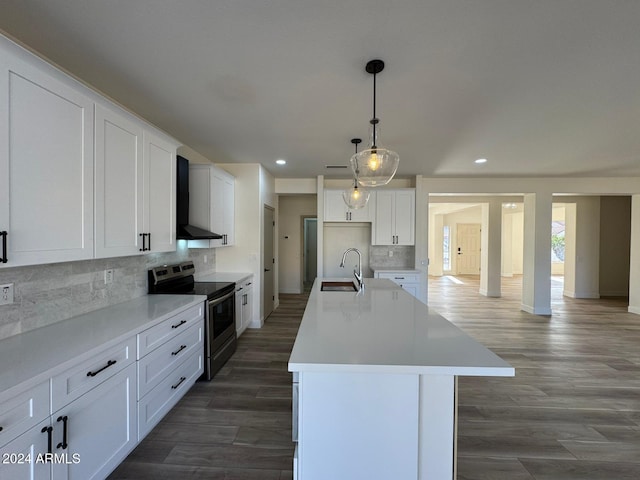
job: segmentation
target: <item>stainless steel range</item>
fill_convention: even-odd
[[[227,282],[195,282],[194,278],[195,268],[193,262],[189,261],[178,264],[172,265],[165,265],[153,268],[148,271],[149,287],[149,294],[194,294],[207,296],[205,308],[205,362],[203,378],[209,381],[215,375],[236,350],[235,301],[235,283]]]

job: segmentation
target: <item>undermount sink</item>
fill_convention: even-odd
[[[349,292],[353,292],[357,291],[357,289],[353,282],[345,281],[323,281],[321,285],[321,291],[332,291]]]

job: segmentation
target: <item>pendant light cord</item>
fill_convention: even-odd
[[[373,136],[372,140],[373,144],[372,147],[375,148],[376,146],[376,125],[377,121],[376,112],[376,78],[377,74],[375,72],[373,75],[373,116],[372,120],[373,130]]]

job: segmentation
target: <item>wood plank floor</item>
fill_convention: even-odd
[[[503,279],[503,297],[497,300],[478,295],[478,277],[455,277],[465,283],[459,285],[447,277],[430,279],[429,303],[447,318],[516,367],[515,378],[482,378],[460,377],[459,384],[458,479],[551,480],[607,480],[640,479],[640,316],[627,313],[627,299],[578,300],[562,297],[562,278],[552,278],[552,317],[535,316],[519,311],[521,296],[521,278]]]
[[[618,299],[576,300],[561,297],[562,283],[557,277],[552,283],[552,317],[535,316],[520,311],[521,278],[503,279],[503,298],[491,299],[478,295],[479,281],[473,277],[457,277],[461,285],[446,277],[430,280],[430,305],[516,367],[516,378],[459,378],[459,403],[458,480],[611,480],[640,479],[640,316],[626,313],[627,302]],[[280,305],[261,330],[247,330],[240,339],[238,351],[212,382],[197,384],[112,475],[111,480],[177,479],[274,480],[292,478],[290,375],[285,367],[306,302],[307,295],[280,295]]]

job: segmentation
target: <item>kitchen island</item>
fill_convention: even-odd
[[[298,442],[294,463],[294,478],[301,480],[386,480],[390,479],[449,480],[455,477],[456,394],[457,376],[514,376],[514,368],[434,311],[388,279],[366,279],[364,292],[321,291],[321,282],[335,279],[316,279],[310,295],[289,361],[289,371],[294,372],[294,435]]]

